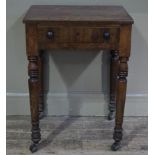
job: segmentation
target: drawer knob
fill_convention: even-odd
[[[47,38],[49,39],[53,39],[54,37],[54,32],[52,31],[48,31],[47,34]]]
[[[105,41],[108,41],[110,38],[110,33],[106,31],[106,32],[103,33],[103,37]]]

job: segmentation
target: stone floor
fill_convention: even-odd
[[[40,150],[34,154],[39,155],[148,155],[148,142],[147,117],[124,117],[124,138],[122,142],[122,147],[118,152],[113,152],[110,150],[110,146],[113,142],[112,135],[113,135],[114,121],[109,121],[104,117],[70,117],[64,116],[66,117],[47,117],[41,120],[41,128],[42,140],[40,144]],[[31,142],[30,137],[30,130],[31,126],[30,121],[30,117],[26,116],[7,116],[7,155],[30,155],[31,153],[28,148]]]

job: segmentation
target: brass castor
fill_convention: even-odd
[[[29,148],[32,153],[36,152],[38,149],[38,145],[36,144],[31,144],[30,148]]]
[[[116,151],[120,149],[121,145],[121,143],[119,142],[114,142],[111,147],[112,152],[113,151]]]

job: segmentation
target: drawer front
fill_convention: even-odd
[[[48,46],[46,45],[52,46],[52,43],[54,47],[54,45],[59,44],[60,47],[60,43],[67,45],[67,43],[71,43],[79,44],[77,43],[88,44],[98,44],[107,47],[112,46],[112,47],[116,46],[117,43],[119,38],[119,28],[113,27],[82,27],[78,26],[70,27],[63,26],[57,27],[51,26],[49,27],[38,27],[38,36],[40,44],[44,44],[44,46]]]

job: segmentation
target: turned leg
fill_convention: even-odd
[[[109,112],[108,119],[111,120],[115,117],[116,101],[116,84],[117,80],[118,68],[118,52],[114,50],[111,51],[111,55],[110,70],[110,99],[109,108]]]
[[[41,137],[39,125],[39,74],[38,57],[36,56],[28,56],[29,63],[28,67],[29,81],[28,79],[29,86],[30,102],[31,115],[32,129],[32,136],[31,134],[32,140],[32,145],[30,147],[31,152],[36,152],[38,148],[37,149],[38,144],[41,139]]]
[[[39,98],[39,117],[41,120],[44,116],[44,81],[43,77],[44,77],[43,69],[44,65],[43,56],[43,51],[41,51],[40,54],[38,61],[39,63],[39,95],[40,93]]]
[[[128,67],[127,63],[128,59],[127,57],[120,57],[119,60],[119,70],[117,82],[117,87],[116,104],[116,113],[115,126],[114,133],[113,137],[115,142],[113,144],[111,148],[115,151],[119,149],[120,147],[121,142],[123,134],[122,123],[123,125],[123,119],[125,103],[126,94],[127,80],[126,78],[128,73]]]

